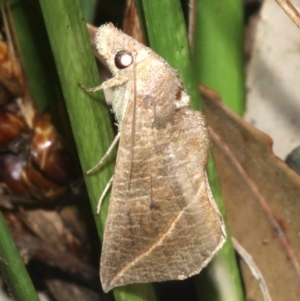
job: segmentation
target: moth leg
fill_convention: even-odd
[[[123,85],[129,79],[126,77],[120,76],[116,76],[109,79],[104,82],[99,86],[91,88],[88,88],[82,85],[83,84],[78,84],[82,89],[88,92],[95,92],[104,89],[112,88],[113,87]]]
[[[90,174],[99,168],[107,158],[110,154],[112,151],[112,150],[118,142],[120,138],[120,132],[118,132],[118,133],[114,139],[112,143],[105,154],[102,158],[94,167],[87,171],[87,174]]]
[[[114,175],[113,175],[106,185],[104,189],[98,202],[97,207],[96,214],[99,214],[100,213],[101,205],[105,196],[106,196],[107,192],[111,186],[113,181]]]

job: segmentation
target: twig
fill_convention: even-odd
[[[276,1],[281,7],[285,12],[298,27],[300,28],[300,11],[288,0],[276,0]]]
[[[258,282],[261,291],[264,299],[264,301],[272,301],[266,282],[262,274],[257,266],[251,256],[237,241],[234,237],[231,238],[235,249],[239,255],[244,261]]]

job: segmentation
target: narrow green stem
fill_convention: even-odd
[[[244,88],[245,90],[244,67],[243,32],[243,0],[202,0],[197,2],[196,11],[196,21],[194,51],[194,61],[197,78],[203,84],[215,90],[221,95],[224,102],[236,112],[241,115],[244,111]]]
[[[0,246],[0,266],[1,274],[3,278],[7,285],[9,293],[15,300],[30,301],[39,301],[37,294],[34,287],[28,274],[25,266],[21,258],[18,250],[11,236],[8,228],[3,217],[2,213],[0,211],[0,235],[1,239]]]
[[[108,109],[105,103],[102,93],[96,93],[92,95],[79,88],[77,84],[80,83],[88,87],[94,87],[99,85],[99,78],[89,39],[83,14],[78,0],[52,1],[44,0],[40,0],[41,5],[61,84],[69,115],[82,167],[84,173],[93,166],[102,158],[113,139],[113,134]],[[113,173],[113,163],[115,160],[115,153],[113,153],[101,169],[89,176],[85,176],[85,180],[92,205],[92,209],[95,213],[97,203],[102,192]],[[155,300],[153,289],[150,284],[144,284],[142,285],[132,285],[114,289],[114,294],[117,301],[134,301]],[[95,220],[100,237],[102,238],[107,211],[109,194],[107,195],[102,205],[100,217],[95,215]]]
[[[168,62],[173,68],[177,69],[192,100],[193,107],[198,110],[202,110],[200,99],[200,95],[197,84],[192,65],[192,58],[190,52],[183,12],[181,8],[180,1],[176,0],[154,0],[150,1],[144,0],[136,0],[142,14],[142,20],[145,20],[145,26],[151,48]]]

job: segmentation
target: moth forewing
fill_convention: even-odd
[[[105,229],[100,266],[100,275],[104,291],[108,291],[115,287],[132,283],[141,283],[179,279],[184,279],[198,273],[211,259],[224,243],[226,237],[223,220],[212,196],[205,169],[207,163],[209,144],[208,132],[202,114],[189,108],[189,98],[176,72],[160,57],[151,50],[115,28],[112,24],[106,24],[98,29],[96,40],[98,51],[105,58],[114,77],[107,84],[103,83],[103,87],[109,86],[114,88],[112,104],[119,124],[120,139],[111,197]]]

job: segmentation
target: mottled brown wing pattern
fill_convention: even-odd
[[[189,108],[189,99],[177,74],[165,61],[152,51],[116,29],[110,23],[99,28],[96,39],[99,52],[106,59],[114,77],[103,83],[102,88],[114,87],[112,105],[120,125],[120,139],[111,198],[104,234],[100,268],[100,275],[104,291],[108,291],[115,287],[132,283],[137,283],[184,279],[199,272],[206,265],[221,246],[225,239],[224,222],[214,202],[207,180],[205,169],[208,155],[209,141],[204,119],[201,114]],[[119,70],[114,64],[115,55],[120,54],[120,50],[133,55],[135,63]]]
[[[114,181],[105,231],[101,262],[101,277],[104,290],[109,290],[116,286],[132,283],[162,281],[176,279],[183,279],[199,272],[211,258],[224,238],[221,216],[210,198],[210,189],[207,183],[205,169],[209,144],[204,120],[201,114],[186,107],[174,111],[165,123],[161,122],[153,122],[156,110],[154,105],[141,105],[142,100],[140,96],[137,100],[136,129],[134,140],[133,159],[131,164],[131,133],[132,103],[131,101],[123,125],[117,159]]]

